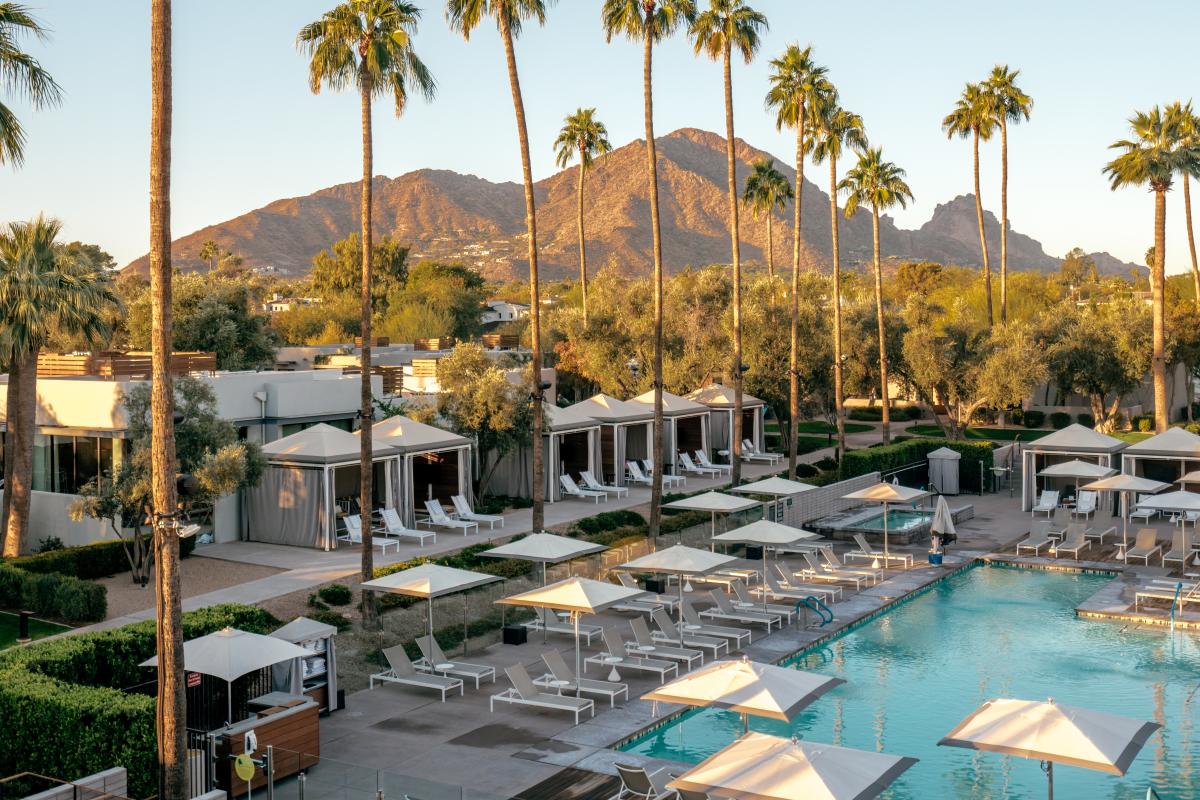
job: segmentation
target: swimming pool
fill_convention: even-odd
[[[887,513],[887,524],[889,532],[903,532],[931,522],[933,514],[928,512],[890,509]],[[862,529],[882,532],[884,525],[884,519],[883,512],[854,523],[851,527],[855,529]]]
[[[920,758],[883,797],[899,800],[934,798],[1044,798],[1046,781],[1036,761],[936,746],[937,741],[986,699],[1001,696],[1035,699],[1049,696],[1061,702],[1159,722],[1165,727],[1149,741],[1125,779],[1066,766],[1054,771],[1057,797],[1142,799],[1151,782],[1164,798],[1200,800],[1200,741],[1194,730],[1200,720],[1200,639],[1076,618],[1072,609],[1110,579],[1104,576],[985,566],[962,572],[885,614],[791,660],[802,668],[843,677],[847,682],[815,702],[790,724],[754,718],[752,730]],[[703,710],[688,714],[631,742],[623,750],[695,764],[731,742],[741,731],[740,717],[726,712]]]

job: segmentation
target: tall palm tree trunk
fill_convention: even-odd
[[[882,272],[880,250],[879,206],[874,204],[872,221],[873,229],[873,253],[879,356],[882,410],[882,441],[884,445],[890,444],[890,404],[888,380],[888,361],[886,347],[885,320],[883,309],[882,284]]]
[[[799,358],[799,303],[800,261],[802,237],[801,232],[801,211],[804,174],[804,160],[803,143],[805,130],[804,103],[800,103],[798,118],[796,145],[796,186],[794,194],[794,230],[792,264],[790,308],[789,397],[788,458],[788,479],[795,479],[798,450],[797,433],[800,389],[798,364]]]
[[[1169,422],[1169,413],[1166,386],[1165,343],[1165,238],[1166,216],[1166,188],[1155,188],[1155,255],[1151,273],[1153,346],[1152,357],[1153,388],[1155,411],[1156,432],[1161,433],[1167,430]]]
[[[773,285],[774,271],[773,244],[773,213],[768,210],[767,219],[767,257],[768,273]]]
[[[731,44],[727,36],[724,49],[723,66],[729,200],[732,259],[734,348],[732,373],[734,397],[734,409],[731,434],[731,485],[735,487],[740,484],[743,418],[742,376],[741,276],[740,253],[740,232],[737,193],[731,70]]]
[[[6,535],[10,507],[11,493],[5,487],[10,487],[13,470],[14,450],[14,442],[11,427],[6,425],[6,429],[3,435],[3,484],[1,488],[3,493],[0,503],[0,540]],[[9,371],[9,379],[6,388],[6,409],[15,409],[18,404],[18,394],[19,384],[10,364]],[[4,553],[2,540],[0,542],[0,554]]]
[[[581,289],[584,327],[587,328],[589,320],[588,313],[586,256],[585,252],[584,201],[585,169],[584,165],[585,151],[582,141],[579,147],[579,156],[580,160],[578,182],[577,226],[578,230],[580,268],[580,281]]]
[[[661,522],[662,477],[667,466],[664,452],[663,383],[663,277],[656,151],[653,122],[652,66],[654,0],[646,0],[642,8],[645,16],[644,31],[644,119],[646,142],[647,171],[652,230],[654,315],[653,323],[654,351],[653,359],[654,431],[653,455],[656,467],[652,474],[649,534],[652,541],[658,536]]]
[[[364,67],[360,80],[360,91],[362,150],[362,175],[360,199],[361,280],[360,291],[361,358],[360,371],[360,474],[359,497],[361,529],[363,533],[361,549],[361,575],[363,581],[372,580],[374,571],[371,540],[373,500],[373,401],[371,384],[372,366],[372,339],[373,217],[372,194],[373,160],[373,138],[370,75]],[[361,613],[364,626],[376,625],[378,619],[374,592],[363,591]]]
[[[9,505],[4,539],[3,554],[5,558],[18,556],[29,537],[29,520],[32,485],[32,449],[36,420],[36,373],[37,351],[16,355],[10,369],[10,399],[15,399],[8,421],[11,450],[11,468],[6,462],[6,472],[11,470],[5,485],[5,498]]]
[[[980,191],[980,178],[979,147],[980,137],[978,129],[975,129],[973,139],[973,165],[975,202],[982,258],[987,323],[990,328],[993,322],[993,310],[991,290],[991,278],[989,257],[987,249],[982,202]]]
[[[507,17],[501,14],[500,28],[505,54],[518,131],[525,195],[531,303],[530,315],[532,362],[532,391],[535,409],[532,418],[532,502],[532,531],[537,532],[544,528],[544,498],[545,470],[542,437],[543,397],[541,369],[542,365],[540,330],[540,294],[539,285],[535,201],[526,120],[516,62],[511,29]]]
[[[165,800],[185,800],[188,796],[186,776],[186,709],[176,484],[177,464],[174,435],[174,399],[170,360],[173,343],[170,199],[172,114],[171,0],[152,0],[152,101],[150,175],[150,269],[152,304],[151,458],[156,582],[157,686],[156,727],[158,745],[159,797]]]
[[[1002,326],[1007,320],[1007,184],[1008,180],[1007,135],[1007,115],[1001,115],[1001,158],[1002,164],[1001,187],[1001,227],[1000,250],[1000,319]]]
[[[1187,173],[1182,173],[1182,180],[1185,216],[1194,292],[1194,302],[1200,308],[1200,264],[1198,264],[1192,218],[1192,211],[1190,197],[1190,181]]]
[[[837,455],[840,462],[846,452],[844,415],[842,347],[842,323],[838,209],[837,204],[837,182],[836,157],[830,155],[830,199],[834,310],[834,345],[833,349],[834,367],[835,419],[838,442]]]

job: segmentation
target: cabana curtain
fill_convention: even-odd
[[[322,549],[332,548],[334,542],[330,513],[331,500],[326,491],[325,470],[268,464],[257,487],[247,493],[247,508],[249,523],[248,539],[254,541]]]

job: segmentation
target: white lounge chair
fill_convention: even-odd
[[[647,485],[653,484],[651,478],[645,475],[636,461],[626,461],[626,481]]]
[[[667,645],[655,640],[644,619],[639,617],[630,620],[630,626],[634,636],[634,642],[631,646],[632,651],[644,656],[655,658],[663,658],[682,663],[690,670],[695,662],[703,663],[703,653],[695,649]]]
[[[1084,526],[1080,523],[1072,523],[1068,528],[1062,541],[1055,546],[1054,553],[1056,558],[1063,553],[1070,553],[1078,561],[1080,551],[1090,546],[1090,542],[1086,539]]]
[[[595,503],[599,503],[602,498],[607,503],[608,495],[606,492],[580,488],[569,475],[564,474],[559,476],[560,485],[565,495],[579,499],[593,499]]]
[[[478,523],[488,523],[490,529],[494,529],[495,523],[499,522],[502,528],[505,526],[505,518],[501,515],[486,514],[476,513],[471,507],[465,496],[460,495],[456,495],[451,498],[457,517],[462,520]]]
[[[697,466],[686,452],[680,452],[678,455],[678,460],[681,468],[685,474],[695,474],[705,476],[717,477],[723,474],[721,470],[714,468],[709,468]]]
[[[697,464],[701,467],[709,469],[715,469],[723,473],[730,474],[732,470],[732,465],[712,462],[704,450],[698,450],[693,453]]]
[[[537,616],[532,620],[522,624],[533,631],[542,630],[548,633],[575,636],[575,626],[558,618],[553,611],[546,609],[537,609]],[[590,647],[593,637],[601,635],[603,628],[599,625],[580,623],[579,628],[579,636],[583,637]]]
[[[747,624],[758,624],[765,625],[769,633],[771,626],[782,627],[782,621],[780,616],[759,611],[740,609],[732,604],[727,595],[719,591],[710,591],[709,594],[715,606],[700,612],[701,616],[705,618],[727,620]]]
[[[683,615],[686,632],[707,636],[724,638],[729,640],[730,650],[739,649],[751,641],[752,632],[748,629],[730,626],[715,625],[704,621],[693,606],[685,600],[683,607]]]
[[[481,679],[491,679],[494,683],[496,679],[495,669],[489,666],[456,661],[447,657],[436,640],[427,635],[417,638],[417,644],[422,653],[422,658],[413,664],[416,669],[442,675],[453,675],[474,680],[476,690],[479,688]]]
[[[616,494],[618,498],[629,493],[628,487],[618,486],[606,485],[599,482],[590,471],[580,471],[580,478],[584,485],[584,488],[594,491],[601,491],[607,494]]]
[[[742,607],[762,610],[770,614],[776,614],[782,617],[786,623],[790,623],[795,613],[794,605],[765,604],[760,600],[756,600],[750,592],[745,583],[741,581],[735,581],[730,587],[737,602],[742,604]]]
[[[1016,545],[1016,552],[1019,557],[1023,550],[1032,550],[1036,557],[1042,548],[1051,546],[1057,541],[1048,535],[1050,520],[1035,520],[1028,537]]]
[[[1172,541],[1170,550],[1161,554],[1162,565],[1165,569],[1167,562],[1178,563],[1182,569],[1186,564],[1188,558],[1191,554],[1192,550],[1190,543],[1190,537],[1185,529],[1181,528],[1172,532]]]
[[[1152,508],[1147,508],[1135,504],[1135,507],[1129,512],[1128,516],[1130,521],[1148,522],[1159,515],[1159,510]],[[1138,496],[1138,503],[1145,501],[1150,495],[1142,494]]]
[[[675,800],[678,792],[667,788],[667,784],[672,778],[665,768],[652,773],[643,768],[618,763],[614,765],[618,772],[621,782],[620,791],[609,800]]]
[[[590,656],[585,659],[584,666],[585,672],[589,664],[597,664],[604,668],[616,668],[647,672],[658,675],[661,683],[665,683],[668,676],[678,676],[678,665],[672,661],[648,658],[638,652],[634,643],[624,641],[614,628],[605,628],[602,636],[605,646],[606,652]]]
[[[1040,496],[1038,503],[1031,508],[1031,514],[1045,513],[1049,516],[1058,506],[1059,500],[1059,492],[1055,490],[1043,490]]]
[[[676,596],[659,594],[654,594],[648,600],[642,602],[652,602],[657,605],[663,606],[669,611],[673,612],[679,601]],[[637,582],[630,574],[620,571],[616,571],[612,573],[616,576],[619,583],[626,588],[635,589],[641,589]]]
[[[542,653],[542,658],[551,673],[534,680],[534,684],[543,687],[572,692],[577,695],[585,693],[607,697],[610,701],[610,708],[614,706],[616,697],[623,697],[628,701],[628,686],[623,683],[583,678],[577,678],[556,649]]]
[[[459,690],[461,696],[464,692],[464,683],[460,679],[418,672],[409,658],[402,645],[398,645],[384,649],[382,653],[389,665],[389,669],[369,676],[369,688],[372,689],[376,681],[406,685],[438,691],[441,695],[442,702],[445,702],[447,693],[455,689]]]
[[[829,566],[842,571],[862,574],[872,579],[874,583],[878,583],[883,578],[883,570],[871,567],[852,567],[844,563],[840,560],[832,547],[820,548],[819,552],[821,557]]]
[[[452,519],[437,500],[425,500],[424,504],[428,514],[428,518],[420,521],[427,525],[462,530],[465,537],[473,530],[478,533],[478,523],[469,521]]]
[[[885,566],[894,561],[901,563],[906,568],[910,568],[914,562],[912,554],[900,552],[890,552],[886,553],[882,550],[872,548],[862,533],[856,533],[853,538],[860,549],[856,551],[852,550],[846,553],[847,558],[856,558],[872,561],[879,560],[884,561]]]
[[[768,572],[764,585],[753,589],[753,593],[761,596],[765,594],[769,599],[778,599],[794,601],[803,601],[810,596],[815,597],[828,605],[835,602],[841,591],[841,587],[835,585],[819,586],[804,584],[783,584],[773,575]]]
[[[728,654],[730,647],[728,639],[715,636],[709,636],[697,631],[684,630],[681,636],[678,626],[661,610],[650,615],[656,629],[652,631],[652,638],[656,641],[707,651],[713,660],[723,654]]]
[[[1088,518],[1097,511],[1097,506],[1098,496],[1095,491],[1081,490],[1077,496],[1075,508],[1071,510],[1072,516],[1080,516]]]
[[[361,518],[357,515],[349,515],[342,518],[346,530],[344,535],[337,537],[342,541],[348,541],[354,544],[363,544],[363,537],[361,523]],[[395,539],[383,537],[371,536],[372,547],[379,547],[385,556],[389,547],[399,552],[399,542]]]
[[[677,486],[681,486],[686,485],[686,476],[672,474],[664,471],[662,474],[662,482],[664,487]],[[656,469],[656,466],[653,459],[648,458],[643,460],[646,466],[647,474],[652,477]]]
[[[1115,536],[1117,530],[1115,525],[1106,528],[1102,528],[1090,526],[1085,527],[1084,536],[1089,540],[1095,540],[1101,545],[1103,545],[1105,537],[1111,534]]]
[[[748,439],[742,439],[742,456],[743,460],[747,460],[748,455],[749,459],[763,461],[766,463],[774,464],[782,461],[783,456],[779,454],[767,452],[759,449],[753,442]]]
[[[386,536],[418,539],[420,545],[424,546],[426,539],[432,539],[436,544],[436,533],[432,531],[415,530],[407,528],[403,523],[397,511],[393,508],[386,508],[381,511],[381,523],[373,529]]]
[[[811,552],[804,552],[800,554],[808,566],[800,571],[794,574],[803,580],[814,580],[835,583],[853,583],[856,590],[860,590],[863,584],[871,581],[870,577],[853,570],[839,570],[827,565],[820,563],[816,554]]]
[[[1142,558],[1145,565],[1148,565],[1149,557],[1156,553],[1161,553],[1161,547],[1157,540],[1157,532],[1152,528],[1142,528],[1136,533],[1134,546],[1126,551],[1126,563],[1132,558]]]
[[[594,717],[594,703],[591,699],[565,695],[547,693],[540,691],[528,674],[523,665],[517,664],[504,670],[513,687],[490,697],[489,702],[490,711],[494,712],[495,703],[500,702],[518,705],[573,713],[577,725],[582,713],[589,712]]]

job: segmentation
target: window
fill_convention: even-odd
[[[36,434],[33,449],[33,467],[32,488],[36,491],[77,494],[83,486],[101,474],[111,474],[114,467],[114,440],[107,437],[82,437]]]

